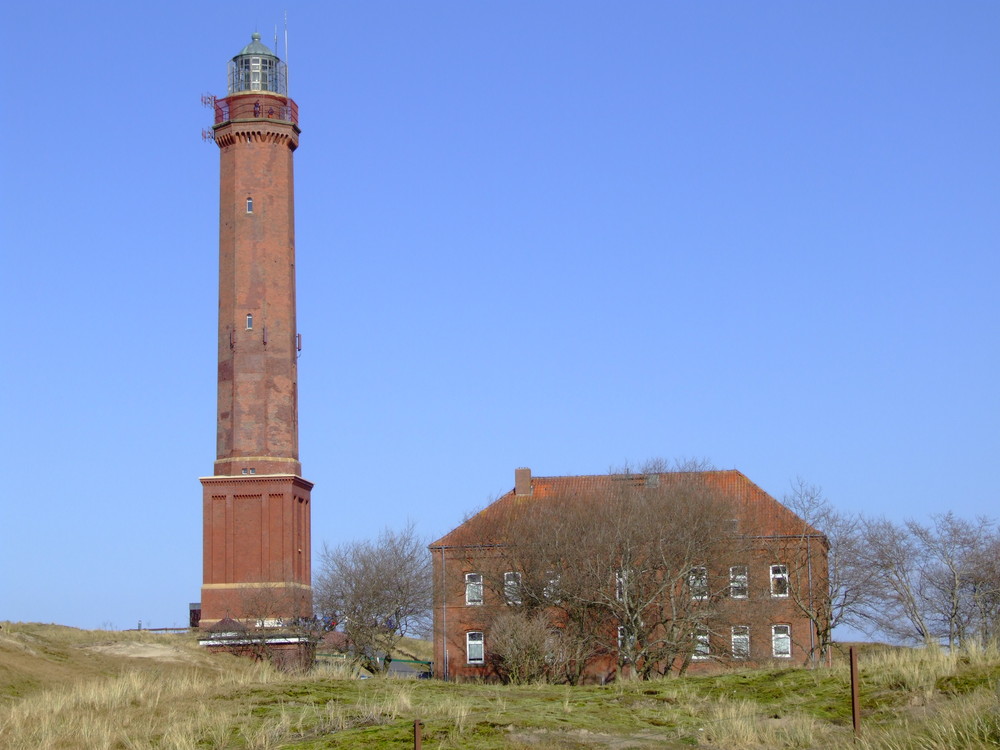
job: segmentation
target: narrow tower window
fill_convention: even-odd
[[[247,197],[246,202],[246,213],[253,213],[253,197]]]
[[[253,314],[246,314],[246,330],[252,330],[253,326]]]

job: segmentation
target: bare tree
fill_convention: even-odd
[[[531,613],[515,610],[499,612],[490,625],[490,656],[494,671],[506,682],[520,684],[537,681],[547,677],[555,657],[553,641],[556,637],[556,631],[545,612],[537,611]]]
[[[376,540],[355,541],[330,549],[324,545],[314,587],[316,608],[324,617],[337,623],[344,630],[358,663],[371,672],[381,672],[388,668],[388,661],[402,636],[425,635],[430,625],[432,593],[431,565],[425,542],[417,536],[414,525],[412,521],[401,531],[384,530]]]
[[[244,623],[248,628],[262,631],[278,629],[289,630],[312,612],[307,590],[292,581],[284,582],[265,582],[244,585],[239,591],[239,604]]]
[[[1000,614],[1000,537],[992,520],[984,518],[968,521],[949,513],[933,516],[930,525],[911,520],[900,524],[882,518],[863,521],[858,558],[871,571],[871,595],[861,602],[856,618],[869,633],[877,633],[892,640],[921,642],[929,645],[943,643],[955,649],[971,641],[985,641],[996,637]]]
[[[873,568],[861,553],[863,520],[859,515],[840,512],[833,507],[819,487],[798,478],[792,484],[792,491],[783,498],[783,503],[802,520],[801,529],[793,539],[783,541],[786,547],[789,542],[798,550],[797,554],[786,554],[781,558],[788,561],[789,595],[801,613],[812,622],[817,638],[810,648],[810,661],[814,662],[827,655],[833,641],[833,631],[839,624],[864,625],[863,613],[875,604],[876,576]],[[824,570],[819,563],[823,557],[816,555],[821,544],[827,547],[827,563]],[[826,586],[817,586],[816,582],[825,579]]]
[[[314,661],[316,646],[321,636],[319,622],[311,615],[311,603],[307,588],[293,581],[248,583],[239,587],[234,609],[241,614],[238,620],[228,616],[209,629],[209,641],[213,647],[258,660],[267,660],[280,669],[287,671],[298,671],[310,668]]]
[[[914,560],[921,583],[919,592],[929,625],[935,637],[944,641],[953,648],[979,637],[981,605],[986,601],[984,584],[989,580],[976,575],[982,572],[983,551],[988,549],[993,538],[992,522],[982,517],[971,522],[949,513],[933,516],[931,526],[911,521],[905,525],[923,552]]]
[[[976,636],[981,643],[1000,642],[1000,533],[990,522],[991,532],[980,547],[973,552],[967,562],[968,568],[966,577],[971,605],[975,612],[975,620]]]
[[[613,474],[600,490],[582,489],[574,494],[529,504],[508,520],[502,536],[508,541],[496,550],[497,572],[490,578],[499,581],[509,574],[517,577],[518,593],[515,605],[525,611],[542,611],[558,626],[562,647],[569,654],[563,678],[573,683],[594,655],[615,654],[619,675],[630,671],[642,678],[684,670],[708,635],[725,587],[709,587],[709,567],[724,548],[732,552],[734,511],[727,500],[693,473],[680,471],[669,474],[635,473],[627,469]],[[505,591],[496,593],[510,604],[511,597]]]
[[[872,598],[858,613],[867,632],[880,632],[893,640],[922,642],[929,645],[937,643],[924,606],[924,582],[919,574],[927,553],[907,527],[882,518],[865,520],[862,530],[861,563],[868,566],[874,577]]]
[[[612,564],[615,586],[594,589],[595,599],[619,625],[616,645],[620,669],[629,664],[641,678],[684,671],[693,657],[703,657],[718,610],[729,580],[716,574],[713,563],[738,545],[731,524],[735,511],[727,499],[690,472],[679,472],[667,475],[648,474],[637,477],[624,475],[615,482],[615,489],[600,516],[603,531],[599,533],[605,567]]]
[[[503,605],[493,611],[484,611],[483,616],[499,626],[504,613],[513,611],[529,619],[539,614],[554,627],[548,640],[549,658],[547,677],[553,681],[577,684],[587,663],[603,649],[597,633],[607,629],[607,614],[581,593],[590,591],[591,583],[585,571],[579,565],[580,560],[595,554],[596,550],[589,533],[588,498],[579,496],[554,498],[550,502],[529,504],[517,514],[504,520],[499,536],[507,542],[494,548],[493,555],[481,562],[491,571],[485,578],[495,586],[490,600]],[[491,644],[494,638],[492,624],[489,628]]]

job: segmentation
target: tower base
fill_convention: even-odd
[[[310,494],[313,484],[296,475],[282,474],[258,475],[244,476],[216,476],[200,478],[203,486],[204,554],[204,583],[202,589],[200,627],[204,629],[227,617],[252,627],[274,627],[312,616],[310,521]]]

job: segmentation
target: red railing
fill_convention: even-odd
[[[298,124],[298,111],[297,104],[290,98],[280,97],[269,94],[263,94],[260,96],[244,95],[215,100],[215,125],[232,120],[270,119]]]

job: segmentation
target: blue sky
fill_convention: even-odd
[[[736,468],[780,499],[797,475],[821,487],[838,508],[901,519],[952,510],[963,516],[996,515],[1000,403],[997,390],[1000,148],[1000,4],[993,2],[465,2],[288,2],[290,85],[303,129],[296,165],[301,458],[313,491],[313,546],[369,536],[412,518],[433,539],[512,485],[514,468],[528,465],[536,475],[587,474],[654,456],[708,458],[721,468]],[[212,122],[201,93],[225,94],[226,63],[258,29],[270,45],[285,8],[261,3],[182,3],[19,3],[3,12],[9,59],[2,132],[2,288],[7,337],[2,359],[2,452],[7,466],[0,536],[0,619],[56,622],[85,627],[183,624],[201,583],[201,487],[214,462],[218,152],[199,135]]]

